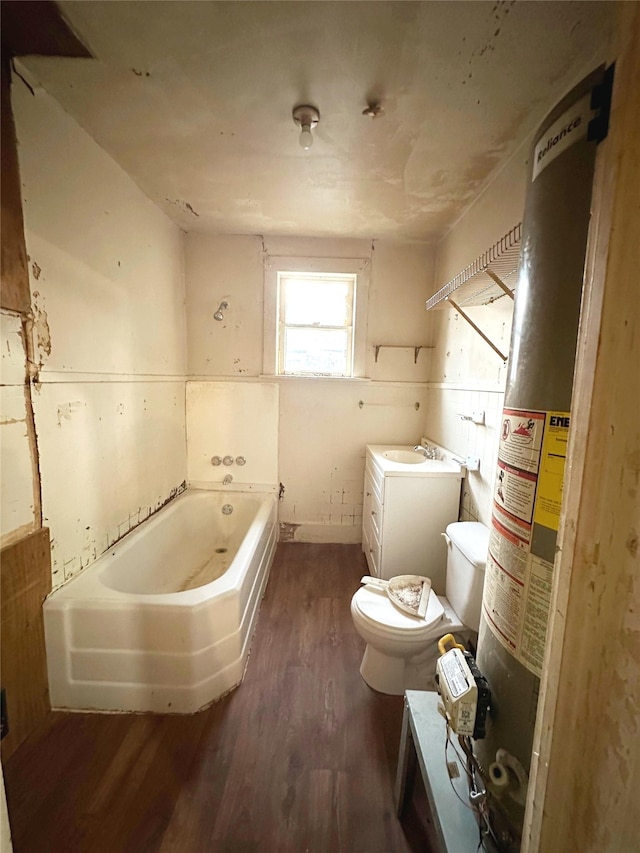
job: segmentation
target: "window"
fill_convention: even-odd
[[[292,272],[278,272],[278,374],[352,376],[352,348],[356,276]]]
[[[363,375],[366,339],[366,308],[368,285],[368,260],[289,258],[269,258],[265,274],[265,374],[325,377],[354,377]]]

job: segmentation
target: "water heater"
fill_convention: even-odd
[[[519,277],[515,300],[504,406],[500,426],[499,447],[494,486],[491,531],[485,579],[477,661],[490,686],[492,697],[491,722],[485,739],[476,743],[475,752],[484,772],[495,762],[498,751],[510,753],[525,769],[529,769],[553,577],[567,443],[571,427],[571,398],[597,141],[606,136],[611,70],[599,69],[584,80],[546,117],[534,139],[530,156],[530,169],[524,214]],[[494,799],[495,818],[507,851],[518,850],[525,802],[505,795]]]

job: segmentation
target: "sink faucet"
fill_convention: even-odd
[[[227,485],[231,483],[233,481],[233,477],[231,474],[227,474],[222,481],[223,485]]]
[[[423,445],[417,445],[413,447],[414,451],[420,452],[424,454],[426,459],[437,459],[437,449],[427,444]]]

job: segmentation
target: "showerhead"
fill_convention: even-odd
[[[213,316],[216,321],[222,321],[224,317],[223,316],[223,310],[227,309],[229,306],[227,301],[222,301]]]

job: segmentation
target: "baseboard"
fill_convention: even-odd
[[[362,534],[361,525],[349,525],[309,523],[293,523],[281,522],[279,541],[284,542],[292,541],[310,543],[343,544],[356,544],[361,542]]]

